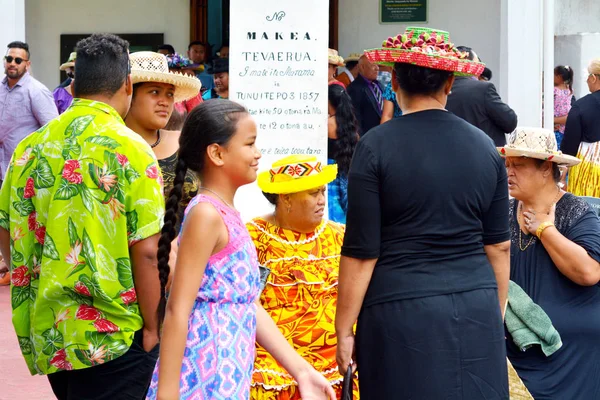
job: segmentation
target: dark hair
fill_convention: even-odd
[[[468,53],[468,59],[472,61],[474,60],[475,56],[475,54],[471,47],[465,46],[457,46],[456,49],[461,52],[465,52]]]
[[[173,46],[169,44],[164,44],[160,46],[159,45],[158,50],[167,50],[167,51],[170,55],[175,54],[175,50]]]
[[[409,95],[429,95],[439,92],[453,74],[453,72],[423,67],[406,63],[395,63],[394,68],[397,81],[401,89]]]
[[[336,135],[334,159],[338,167],[338,171],[342,176],[347,176],[354,151],[358,141],[358,123],[355,116],[351,99],[345,89],[339,85],[330,85],[328,91],[328,101],[335,110],[335,117],[337,126]]]
[[[347,61],[345,65],[345,66],[348,70],[352,70],[354,68],[358,65],[358,61]]]
[[[240,104],[224,99],[214,99],[207,102],[203,102],[192,110],[185,121],[179,140],[179,148],[177,162],[174,174],[173,186],[166,204],[166,210],[157,253],[159,277],[161,286],[160,295],[160,300],[157,312],[160,323],[164,320],[166,308],[165,290],[170,271],[169,264],[169,258],[171,247],[171,242],[175,239],[177,218],[185,179],[188,169],[201,176],[204,165],[206,150],[212,144],[226,145],[236,132],[238,122],[242,115],[247,115],[248,111]]]
[[[129,49],[129,43],[117,36],[110,34],[94,34],[76,43],[77,56],[76,61],[76,78],[74,82],[74,90],[76,97],[101,94],[111,97],[123,86],[130,72]]]
[[[279,194],[277,194],[262,192],[262,193],[264,196],[272,205],[277,206],[279,198]]]
[[[481,77],[483,77],[486,81],[490,81],[492,78],[492,71],[487,67],[485,67],[483,73],[482,71]]]
[[[209,50],[206,48],[208,47],[204,42],[200,41],[192,41],[188,46],[188,52],[193,46],[198,45],[200,45],[204,47],[205,51]]]
[[[568,66],[557,66],[554,70],[554,75],[559,76],[560,76],[571,92],[572,94],[573,92],[573,88],[574,72],[572,68]]]
[[[552,162],[552,177],[555,182],[556,183],[560,182],[561,176],[561,172],[559,167],[557,163]],[[538,169],[547,161],[540,159],[535,159],[534,157],[535,164]]]
[[[19,41],[13,41],[7,45],[7,49],[21,49],[25,50],[28,58],[29,60],[30,56],[29,46],[27,43]]]

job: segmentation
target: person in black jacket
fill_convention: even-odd
[[[600,59],[591,62],[589,69],[589,74],[587,80],[588,87],[591,93],[583,97],[575,102],[568,115],[565,129],[565,133],[561,147],[562,152],[570,155],[577,156],[578,150],[581,142],[591,143],[600,142]]]
[[[383,89],[377,80],[379,68],[377,64],[372,63],[363,55],[359,60],[359,76],[348,86],[347,91],[351,98],[354,107],[355,115],[359,123],[360,130],[359,133],[361,136],[374,127],[379,125],[381,118],[383,107]]]
[[[494,142],[496,146],[502,146],[506,144],[506,139],[505,134],[513,132],[517,128],[518,121],[516,113],[505,103],[501,99],[493,83],[478,80],[466,77],[456,77],[452,90],[448,98],[446,109],[484,131]],[[460,46],[458,49],[469,53],[469,59],[474,60],[476,55],[469,47]]]

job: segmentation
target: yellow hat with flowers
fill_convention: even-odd
[[[266,193],[279,194],[287,194],[296,193],[320,187],[335,180],[338,170],[337,165],[323,165],[315,156],[299,155],[291,155],[279,160],[272,164],[270,169],[259,174],[258,179],[258,185],[261,190]]]

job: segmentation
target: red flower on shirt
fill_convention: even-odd
[[[37,214],[34,210],[28,217],[28,225],[29,231],[35,231],[37,227],[37,223],[36,218],[37,218]]]
[[[34,182],[33,178],[29,177],[26,182],[26,185],[24,189],[24,196],[23,194],[24,199],[29,199],[35,196],[35,193]]]
[[[119,163],[121,166],[125,166],[129,163],[128,159],[125,155],[117,153],[116,152],[117,159]]]
[[[146,176],[151,179],[157,179],[159,175],[158,169],[156,165],[151,165],[146,171]]]
[[[120,296],[122,300],[125,305],[129,305],[134,302],[138,300],[137,299],[135,288],[132,288],[122,293],[121,294]]]
[[[64,349],[60,349],[55,353],[53,357],[49,362],[49,364],[59,369],[64,370],[72,370],[72,364],[67,361],[66,360],[66,350]]]
[[[35,237],[37,242],[43,245],[45,243],[46,227],[42,226],[38,226],[35,230]]]
[[[75,184],[81,184],[83,179],[81,174],[74,171],[80,168],[80,164],[78,160],[67,160],[65,162],[62,177],[66,179],[70,183]]]
[[[113,323],[105,319],[99,319],[94,322],[94,326],[97,330],[98,332],[103,333],[112,333],[117,332],[119,331],[119,327]]]
[[[101,318],[101,313],[95,308],[91,306],[89,306],[85,304],[81,304],[78,309],[76,313],[76,319],[84,320],[89,321],[93,321],[97,320]]]
[[[27,266],[20,266],[12,271],[11,276],[11,282],[13,286],[18,287],[22,287],[30,285],[31,276],[29,274],[29,270]]]
[[[85,296],[91,297],[91,294],[89,289],[85,284],[80,281],[79,281],[75,283],[74,290],[78,293]]]

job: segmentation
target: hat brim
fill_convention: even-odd
[[[341,67],[345,65],[343,58],[339,57],[334,57],[336,58],[330,57],[328,58],[328,62],[330,65],[334,65],[340,67]]]
[[[162,72],[138,70],[134,69],[131,73],[132,84],[151,82],[170,84],[176,87],[174,97],[174,101],[177,103],[196,97],[199,93],[201,88],[201,81],[195,77],[191,77],[177,72],[172,72],[166,73]]]
[[[67,69],[75,66],[75,62],[65,62],[67,63],[63,63],[59,68],[60,71],[66,71]]]
[[[325,166],[321,172],[315,175],[290,180],[281,182],[272,182],[269,170],[259,174],[257,181],[259,187],[264,193],[279,194],[287,194],[296,193],[320,187],[336,180],[338,168],[336,164],[334,164]]]
[[[392,66],[396,63],[405,63],[435,69],[453,72],[457,75],[464,76],[480,76],[485,67],[485,64],[473,61],[460,59],[453,57],[448,57],[435,54],[428,54],[417,51],[399,49],[379,48],[365,51],[365,54],[369,61],[379,64]]]
[[[538,159],[546,161],[550,161],[560,165],[569,166],[573,166],[578,164],[582,161],[576,157],[575,157],[561,153],[560,154],[552,153],[544,153],[523,149],[513,148],[507,146],[503,147],[496,147],[501,157],[525,157]]]

